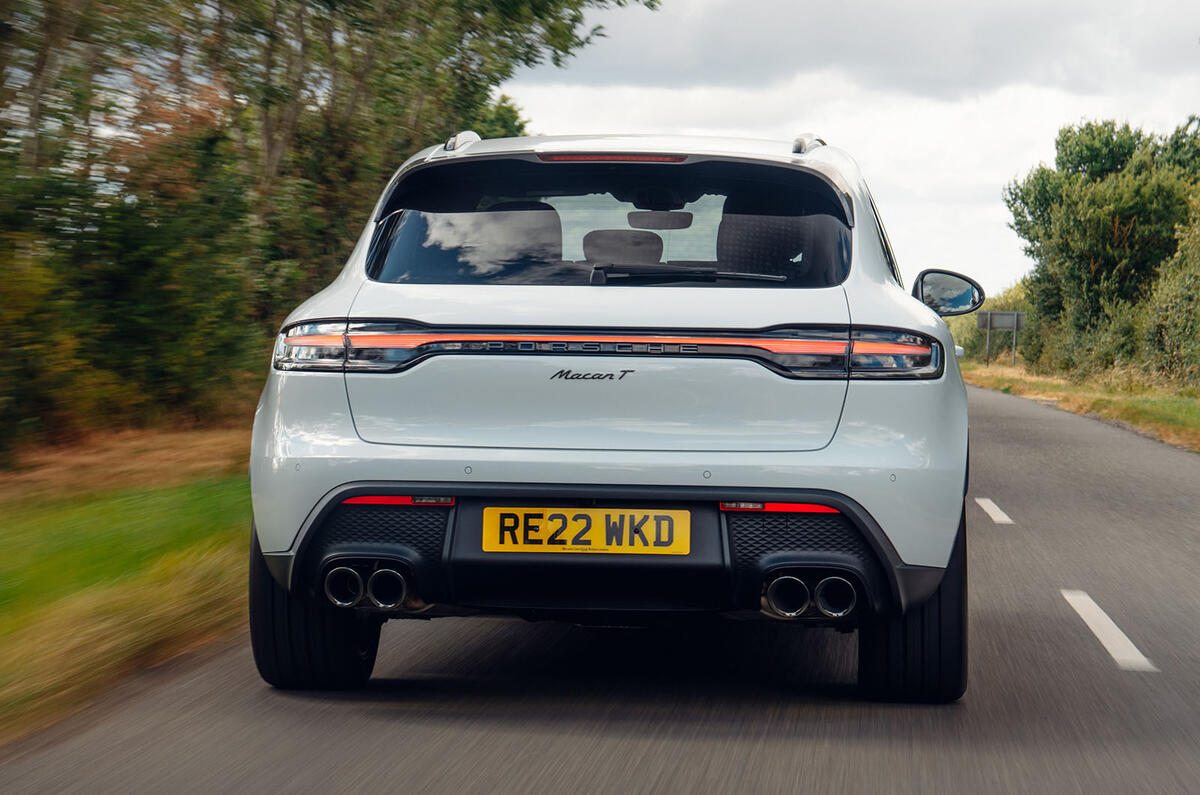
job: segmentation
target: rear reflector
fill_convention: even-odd
[[[805,503],[759,502],[720,502],[721,511],[753,511],[776,512],[809,513],[841,513],[837,509],[824,505]]]
[[[538,154],[539,161],[548,162],[642,162],[679,163],[686,160],[687,155],[662,155],[594,153],[592,154]]]
[[[407,496],[374,495],[348,498],[343,500],[343,504],[401,505],[427,505],[450,506],[455,504],[455,497],[429,496]]]

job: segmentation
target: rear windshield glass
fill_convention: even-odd
[[[614,163],[539,163],[520,160],[494,160],[434,166],[409,175],[389,198],[376,231],[368,261],[368,275],[382,282],[425,284],[490,284],[820,288],[842,283],[850,264],[850,232],[842,206],[832,188],[813,175],[785,168],[719,161],[690,164]]]

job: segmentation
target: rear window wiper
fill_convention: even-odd
[[[591,284],[608,284],[612,278],[640,277],[672,279],[695,279],[706,280],[729,279],[782,282],[787,280],[786,276],[781,275],[739,272],[719,271],[714,267],[692,266],[677,266],[665,264],[634,264],[600,263],[593,266],[590,279]]]

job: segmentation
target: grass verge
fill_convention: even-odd
[[[246,569],[250,507],[248,482],[245,474],[231,475],[227,448],[216,444],[222,451],[194,482],[177,485],[157,474],[162,462],[149,455],[140,474],[130,465],[120,487],[78,493],[54,463],[33,464],[0,479],[0,547],[6,551],[0,557],[0,743],[46,725],[79,707],[125,673],[164,661],[198,645],[236,630],[244,623]],[[148,488],[128,487],[126,480],[154,485]],[[244,433],[235,443],[244,450]],[[244,471],[244,457],[235,467]]]
[[[1111,383],[1090,381],[1074,382],[1064,378],[1031,374],[1019,366],[997,365],[986,366],[973,362],[961,362],[964,379],[974,385],[1052,403],[1065,410],[1121,423],[1173,445],[1200,452],[1200,398],[1176,393],[1127,380]]]

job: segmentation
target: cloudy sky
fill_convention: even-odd
[[[534,133],[657,132],[733,135],[790,140],[799,132],[812,131],[853,154],[865,171],[907,280],[926,267],[948,267],[977,277],[990,292],[1009,286],[1029,269],[1001,198],[1002,186],[1040,162],[1051,162],[1057,128],[1083,119],[1113,118],[1165,133],[1200,111],[1200,2],[1087,0],[936,3],[927,0],[814,2],[802,0],[663,0],[660,11],[629,8],[594,13],[589,19],[608,33],[559,70],[549,65],[522,73],[503,87],[523,108]]]

